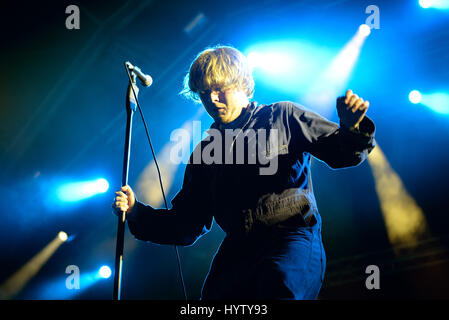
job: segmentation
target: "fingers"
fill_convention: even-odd
[[[127,212],[129,208],[129,205],[127,200],[119,199],[119,197],[118,196],[112,204],[112,207],[115,209],[120,209],[122,211]]]
[[[124,185],[126,186],[122,186],[121,189],[121,190],[125,192],[128,196],[132,194],[133,192],[130,186],[128,185]]]
[[[125,194],[121,191],[117,191],[116,194],[117,194],[121,197],[123,197],[127,199],[128,197],[129,196]]]
[[[345,101],[346,107],[347,110],[351,110],[353,114],[354,113],[359,110],[362,111],[366,110],[369,106],[369,102],[365,101],[356,94],[353,93],[352,90],[347,90],[345,97]]]
[[[358,98],[354,103],[351,110],[354,114],[357,110],[360,110],[364,103],[364,100],[360,98]]]
[[[365,110],[368,109],[369,105],[369,101],[365,101],[361,107],[360,108],[361,110]]]
[[[114,208],[114,213],[118,213],[118,210],[128,213],[131,211],[134,206],[136,201],[134,193],[129,185],[126,185],[121,187],[120,191],[115,191],[116,197],[115,195],[112,205],[113,210]]]
[[[369,106],[369,102],[367,101],[362,100],[364,99],[358,98],[354,103],[352,107],[349,107],[346,109],[351,110],[352,113],[354,113],[358,111],[365,111],[367,110]]]
[[[116,193],[118,196],[114,199],[117,201],[126,202],[127,204],[128,200],[128,196],[123,193],[124,192],[118,191]]]
[[[127,185],[121,188],[122,191],[115,191],[116,197],[114,197],[114,202],[112,203],[112,207],[116,209],[120,209],[122,211],[127,212],[129,208],[129,195],[132,194],[132,189]],[[125,192],[127,193],[125,195],[124,191]]]
[[[353,95],[353,91],[351,90],[347,90],[345,97],[345,104],[348,104],[349,101],[352,95]]]
[[[116,202],[115,204],[115,208],[120,209],[122,211],[127,212],[129,208],[128,204],[126,203],[120,202]]]
[[[116,201],[112,203],[112,208],[118,210],[127,212],[129,208],[129,206],[127,202]]]
[[[116,206],[120,206],[120,205],[124,204],[128,205],[128,199],[126,198],[120,197],[116,197],[113,204],[115,203]]]
[[[354,94],[349,98],[349,102],[347,104],[347,109],[352,109],[356,104],[360,98],[359,99],[358,95]]]

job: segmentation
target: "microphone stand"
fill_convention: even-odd
[[[129,79],[129,83],[127,91],[126,102],[127,121],[126,126],[126,134],[124,152],[123,164],[122,187],[128,184],[129,161],[130,155],[132,124],[133,115],[137,108],[136,103],[137,95],[139,90],[136,84],[136,76],[133,72],[131,76],[128,68],[129,67],[125,64]],[[124,238],[125,228],[126,212],[122,211],[118,217],[115,264],[114,283],[113,300],[120,300],[121,292],[122,269],[123,263],[123,258]]]

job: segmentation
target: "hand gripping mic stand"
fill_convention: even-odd
[[[168,207],[162,182],[160,171],[152,145],[147,126],[141,109],[138,101],[137,96],[139,90],[136,84],[136,73],[130,73],[129,63],[125,62],[125,67],[129,79],[129,83],[127,91],[126,102],[127,119],[126,128],[126,135],[124,153],[122,182],[122,186],[128,185],[129,160],[130,154],[132,123],[133,115],[137,107],[141,115],[146,132],[155,163],[158,172],[161,189],[167,211]],[[122,211],[118,217],[118,222],[116,248],[115,264],[114,283],[113,300],[120,300],[123,258],[124,238],[125,228],[126,212]],[[177,246],[175,246],[176,255],[178,264],[178,270],[179,272],[185,300],[187,300],[187,296],[183,278],[181,266]]]

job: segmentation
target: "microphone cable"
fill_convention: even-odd
[[[149,144],[153,157],[158,174],[161,189],[166,209],[168,211],[168,207],[166,198],[163,186],[162,179],[159,167],[150,137],[146,122],[142,111],[136,94],[134,88],[134,82],[131,77],[128,67],[125,61],[125,67],[130,83],[133,94],[140,114],[143,122],[147,137]],[[178,266],[178,270],[183,290],[185,300],[187,301],[187,295],[184,281],[183,276],[177,245],[174,245],[177,261]]]

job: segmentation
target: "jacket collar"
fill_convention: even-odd
[[[257,107],[257,102],[254,101],[249,103],[249,105],[245,108],[243,108],[241,113],[236,119],[229,123],[225,124],[214,122],[211,126],[210,128],[213,129],[223,130],[228,129],[233,129],[242,128],[248,121],[253,114]]]

